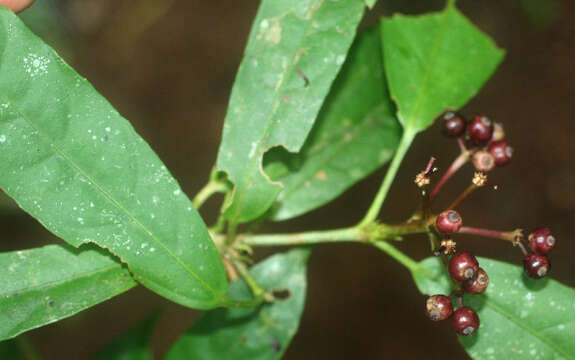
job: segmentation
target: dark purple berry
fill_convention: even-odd
[[[505,137],[505,132],[502,124],[497,122],[495,122],[493,126],[493,132],[492,136],[491,141],[499,141],[504,139]]]
[[[550,266],[549,261],[546,256],[542,255],[534,254],[527,254],[524,259],[524,268],[525,272],[529,277],[537,279],[544,277],[549,272]]]
[[[461,228],[462,224],[462,219],[460,215],[456,211],[452,210],[448,210],[439,214],[436,219],[436,225],[438,230],[443,233],[447,234],[451,233],[456,232]]]
[[[493,128],[493,124],[489,118],[483,115],[479,115],[474,117],[467,126],[467,133],[469,137],[472,142],[479,145],[487,143],[492,138]]]
[[[492,170],[495,166],[495,159],[488,151],[481,150],[474,153],[472,159],[473,164],[477,171],[484,172],[488,172]]]
[[[463,116],[451,111],[447,111],[442,117],[442,129],[444,134],[449,137],[457,137],[461,136],[465,132],[466,126],[466,121]]]
[[[449,272],[453,279],[460,281],[464,281],[469,279],[473,279],[478,271],[479,265],[476,259],[472,254],[464,252],[465,253],[458,253],[452,257],[449,263]]]
[[[513,154],[513,148],[508,145],[506,141],[501,140],[499,141],[495,141],[490,144],[488,149],[489,153],[494,157],[495,165],[500,166],[504,166],[510,162]]]
[[[489,283],[489,278],[486,272],[481,268],[479,268],[475,276],[471,279],[466,280],[463,285],[465,291],[471,294],[479,294],[484,293]]]
[[[427,298],[426,303],[426,314],[431,320],[436,321],[444,320],[448,318],[452,315],[453,311],[453,305],[451,301],[448,296],[442,295],[434,295]]]
[[[532,250],[537,254],[542,255],[546,254],[554,248],[556,240],[551,231],[547,228],[538,228],[529,234],[528,238],[529,244]]]
[[[476,312],[472,309],[464,306],[465,307],[461,307],[455,311],[452,317],[453,325],[457,333],[465,336],[473,334],[478,328],[480,323],[479,318]]]

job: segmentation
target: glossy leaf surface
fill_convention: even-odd
[[[282,146],[292,152],[299,151],[312,127],[330,87],[345,59],[365,7],[364,0],[298,0],[263,0],[261,4],[249,37],[244,57],[235,80],[224,126],[222,143],[219,150],[217,165],[218,169],[226,172],[236,187],[225,213],[232,222],[244,222],[252,220],[264,213],[273,203],[281,189],[279,184],[270,182],[262,167],[262,159],[265,152],[274,146]]]
[[[0,280],[0,307],[2,314],[0,325],[0,339],[8,339],[28,330],[61,320],[124,292],[137,285],[125,267],[104,250],[92,245],[83,246],[80,250],[67,245],[51,245],[41,248],[4,253],[0,253],[0,267],[3,271]]]
[[[264,305],[257,309],[216,309],[205,313],[175,344],[168,354],[165,360],[207,359],[225,359],[229,360],[240,359],[260,360],[281,358],[297,330],[305,302],[306,286],[306,264],[311,250],[299,248],[282,254],[274,255],[254,267],[251,272],[265,289],[289,289],[290,295],[288,299]],[[250,289],[240,280],[230,286],[231,296],[235,299],[251,299]]]
[[[524,275],[522,267],[485,258],[478,258],[479,264],[488,274],[490,282],[486,292],[481,295],[464,295],[464,305],[476,309],[481,322],[478,331],[473,335],[459,338],[462,344],[473,359],[575,359],[575,318],[573,314],[575,310],[575,290],[549,278],[538,280],[530,279]],[[451,285],[441,261],[436,258],[429,258],[420,263],[422,270],[413,274],[417,285],[423,294],[449,294]]]
[[[412,132],[419,132],[431,125],[434,119],[447,109],[458,109],[464,105],[474,96],[493,73],[503,58],[504,54],[487,35],[479,30],[451,4],[443,12],[418,16],[409,16],[397,15],[382,20],[381,25],[385,69],[390,92],[398,107],[397,117],[406,130]]]
[[[117,255],[127,264],[137,280],[157,293],[183,305],[200,308],[211,308],[219,304],[227,289],[225,273],[217,251],[201,218],[175,180],[157,156],[132,127],[88,82],[73,71],[54,51],[28,30],[14,14],[0,7],[0,187],[49,230],[74,246],[93,242]]]
[[[269,159],[276,155],[276,160],[271,162],[266,171],[274,180],[282,183],[283,187],[272,214],[274,220],[284,220],[300,215],[333,200],[348,188],[391,159],[402,132],[394,114],[394,108],[386,88],[381,57],[381,48],[378,29],[372,29],[359,35],[351,49],[347,60],[334,85],[302,150],[297,154],[290,154],[284,151],[269,154]],[[278,174],[274,174],[274,167]]]

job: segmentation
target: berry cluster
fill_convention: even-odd
[[[450,296],[442,295],[434,295],[428,298],[426,302],[426,314],[430,319],[435,321],[444,320],[451,317],[453,326],[458,334],[466,336],[474,333],[479,328],[479,318],[476,312],[470,307],[463,306],[462,293],[465,292],[472,294],[481,294],[485,291],[489,283],[489,279],[487,273],[480,267],[476,258],[471,253],[463,252],[452,256],[448,264],[449,273],[456,285],[456,290]],[[459,305],[457,310],[454,311],[452,300],[457,295]]]
[[[545,276],[548,272],[550,268],[550,263],[546,255],[550,251],[554,248],[556,241],[554,236],[548,228],[538,228],[529,234],[528,238],[529,246],[532,252],[533,253],[527,253],[524,258],[524,270],[527,275],[533,278],[540,278]]]
[[[481,268],[475,256],[467,252],[456,252],[456,242],[451,238],[454,233],[463,233],[501,239],[519,247],[523,254],[523,263],[525,274],[532,278],[538,279],[547,275],[550,265],[547,255],[555,245],[556,239],[548,228],[540,228],[532,231],[526,239],[521,230],[500,231],[463,226],[463,218],[454,208],[474,190],[488,184],[486,173],[496,167],[507,165],[511,161],[513,150],[504,139],[505,133],[501,124],[492,122],[488,117],[481,115],[473,117],[472,121],[467,121],[462,115],[454,112],[446,112],[442,117],[442,130],[445,135],[457,139],[461,153],[446,172],[429,195],[425,189],[430,183],[431,168],[435,159],[431,159],[425,171],[417,175],[415,182],[423,191],[424,200],[420,215],[427,220],[436,238],[442,238],[441,244],[435,239],[434,255],[441,256],[454,284],[454,291],[449,295],[438,294],[428,297],[426,301],[426,314],[433,322],[450,318],[457,333],[461,335],[471,335],[479,328],[479,317],[473,309],[463,305],[463,294],[483,294],[489,285],[489,278],[485,270]],[[470,186],[445,210],[436,216],[432,216],[430,208],[436,195],[451,176],[466,162],[471,162],[477,171]],[[453,308],[456,299],[457,309]]]
[[[442,118],[443,131],[446,136],[457,138],[464,138],[467,143],[473,148],[472,160],[475,167],[478,171],[485,172],[489,172],[496,166],[503,166],[507,164],[511,161],[513,154],[513,149],[504,139],[505,133],[501,124],[492,122],[487,116],[481,115],[474,116],[471,121],[467,121],[462,115],[452,112],[446,112]]]

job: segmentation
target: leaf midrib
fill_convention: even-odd
[[[214,298],[218,298],[216,291],[210,286],[196,273],[190,268],[180,259],[157,237],[142,223],[122,204],[111,195],[107,191],[76,163],[56,144],[54,140],[43,131],[31,120],[27,117],[16,103],[2,91],[0,89],[0,96],[4,98],[10,104],[15,107],[16,111],[31,127],[35,129],[38,133],[69,165],[92,183],[98,192],[99,192],[109,201],[128,216],[133,222],[152,238],[152,240],[165,250],[168,255],[172,258],[203,287],[210,292],[211,292]],[[106,249],[111,251],[107,246]]]
[[[262,143],[267,135],[269,129],[273,124],[272,118],[277,110],[279,101],[279,94],[280,94],[288,74],[292,72],[296,65],[295,60],[298,57],[297,50],[290,62],[290,66],[283,72],[272,101],[270,108],[266,117],[266,123],[262,134],[259,138],[256,152],[249,164],[249,169],[244,179],[241,183],[241,187],[242,191],[239,191],[236,200],[232,199],[232,204],[235,210],[231,218],[232,222],[236,223],[241,212],[242,206],[242,199],[246,193],[243,189],[247,188],[251,179],[254,174],[261,156],[264,147]],[[320,4],[313,10],[313,14],[307,22],[305,29],[298,43],[296,49],[300,49],[304,39],[308,36],[310,28],[313,22],[314,16],[325,4],[325,0],[322,0]],[[282,15],[295,14],[295,10],[292,9]]]
[[[444,38],[447,21],[451,9],[447,9],[445,13],[441,13],[440,26],[432,44],[432,49],[429,62],[426,69],[423,82],[419,91],[415,105],[411,113],[409,114],[404,126],[406,129],[410,128],[420,132],[422,129],[416,129],[415,123],[417,118],[430,82],[432,72],[439,57],[438,53]],[[421,62],[420,56],[416,51],[418,60]]]
[[[5,292],[0,293],[0,301],[4,298],[9,298],[13,292],[19,292],[19,296],[24,295],[28,292],[40,290],[51,287],[55,287],[62,284],[69,282],[73,282],[76,280],[80,280],[85,278],[89,278],[96,275],[96,274],[103,273],[116,269],[121,270],[121,266],[112,264],[105,267],[99,269],[86,272],[76,273],[79,275],[66,277],[59,280],[54,280],[42,283],[37,285],[33,285],[23,288],[23,290],[17,289]]]

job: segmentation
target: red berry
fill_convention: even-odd
[[[453,311],[453,305],[451,301],[448,296],[442,295],[434,295],[427,298],[426,303],[426,314],[431,320],[436,321],[444,320],[448,318],[452,315]]]
[[[528,238],[529,244],[531,248],[536,254],[543,255],[547,253],[553,249],[555,245],[556,240],[551,231],[547,228],[538,228],[529,234]]]
[[[468,307],[461,307],[455,311],[452,318],[454,328],[458,334],[466,336],[474,333],[478,328],[480,323],[479,318],[476,312],[472,309]]]
[[[466,121],[463,116],[451,111],[447,111],[442,117],[442,129],[444,134],[449,137],[457,137],[461,136],[465,132],[466,126]]]
[[[437,229],[441,232],[446,234],[456,232],[461,228],[462,224],[462,219],[458,212],[452,210],[448,210],[439,214],[436,219],[436,223]]]
[[[481,268],[479,268],[474,278],[466,280],[463,284],[465,291],[471,294],[479,294],[484,293],[489,283],[489,278],[486,272]]]
[[[464,252],[465,253],[458,253],[452,257],[449,263],[449,272],[453,279],[459,281],[463,281],[474,278],[479,269],[479,265],[476,259],[472,254]]]
[[[527,254],[524,259],[524,270],[527,275],[532,278],[538,279],[543,277],[549,272],[550,266],[549,261],[546,256],[542,255],[534,254]]]
[[[495,166],[495,160],[493,156],[489,152],[481,150],[474,153],[472,159],[473,164],[477,171],[484,172],[488,172],[492,170]]]
[[[491,121],[488,117],[481,115],[474,117],[467,126],[467,133],[469,137],[472,142],[479,145],[487,143],[492,137],[493,129],[493,125]]]
[[[504,166],[510,162],[513,154],[513,148],[508,145],[506,141],[501,140],[499,141],[495,141],[490,144],[488,149],[489,153],[493,156],[496,166]]]

